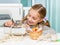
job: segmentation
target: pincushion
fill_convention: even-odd
[[[37,28],[33,28],[33,31],[30,32],[30,38],[34,40],[37,40],[42,33],[42,30],[40,30]],[[39,30],[39,31],[38,32],[38,30]]]

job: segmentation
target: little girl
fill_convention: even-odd
[[[45,17],[46,17],[46,9],[43,5],[39,4],[34,4],[36,5],[32,6],[28,13],[26,17],[24,17],[24,20],[23,18],[22,23],[26,26],[27,32],[29,32],[32,39],[36,39],[45,40],[53,40],[56,38],[52,36],[55,36],[56,33],[55,32],[51,27],[50,29],[50,25],[48,21]],[[9,21],[5,23],[5,26],[9,26],[13,25],[13,22],[11,21]],[[52,39],[53,37],[54,39]]]

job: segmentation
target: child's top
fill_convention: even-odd
[[[41,24],[37,24],[36,26],[28,26],[27,23],[27,21],[25,21],[24,24],[27,25],[26,28],[28,30],[32,31],[32,28],[36,27],[37,25],[38,28],[42,28],[43,31],[42,34],[39,39],[42,40],[56,40],[56,36],[57,38],[55,30],[47,26]]]

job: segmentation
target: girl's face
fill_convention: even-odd
[[[37,11],[32,9],[31,9],[28,14],[27,17],[27,24],[30,25],[35,25],[40,21],[40,17]]]

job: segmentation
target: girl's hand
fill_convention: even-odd
[[[5,26],[10,27],[14,24],[13,23],[12,21],[7,21],[9,22],[5,22],[4,25]]]
[[[32,32],[33,31],[27,30],[25,31],[28,33]]]
[[[40,28],[36,31],[38,32],[42,32],[43,31],[42,28]]]

